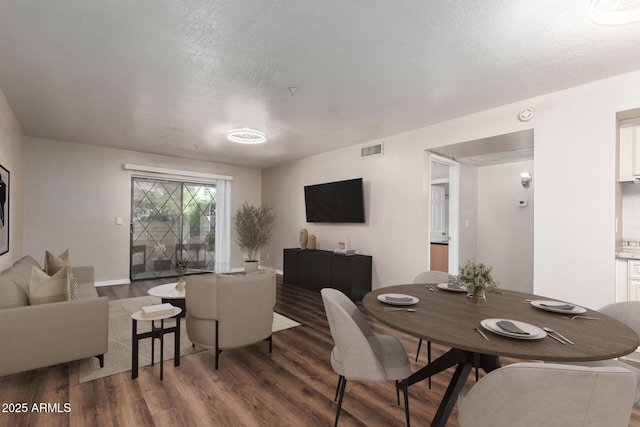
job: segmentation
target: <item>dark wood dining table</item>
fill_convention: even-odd
[[[499,357],[504,356],[529,360],[573,362],[601,360],[619,357],[635,351],[639,344],[639,338],[630,327],[597,311],[589,309],[582,316],[594,317],[600,320],[570,319],[571,315],[546,311],[535,307],[524,300],[553,300],[546,297],[526,293],[504,290],[501,294],[487,293],[487,305],[475,306],[467,303],[466,292],[454,292],[440,289],[434,292],[426,284],[410,284],[386,287],[374,290],[365,295],[362,302],[364,309],[373,317],[385,324],[405,333],[450,347],[449,351],[411,375],[408,380],[410,386],[450,367],[457,366],[432,422],[431,426],[444,426],[471,371],[475,366],[489,372],[500,367]],[[549,337],[535,340],[515,339],[492,333],[481,326],[480,321],[489,318],[510,319],[553,329],[572,341],[574,345],[560,343]],[[395,293],[415,296],[420,302],[407,307],[417,311],[388,311],[384,308],[395,307],[377,300],[378,294]],[[474,327],[482,330],[489,340],[485,339]]]

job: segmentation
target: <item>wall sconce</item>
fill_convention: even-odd
[[[531,183],[532,179],[531,173],[527,172],[524,172],[520,174],[522,186],[525,188],[529,188]]]

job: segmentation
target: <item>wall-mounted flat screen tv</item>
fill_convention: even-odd
[[[364,207],[363,186],[362,178],[358,178],[349,180],[304,186],[306,214],[307,222],[322,223],[365,223]]]

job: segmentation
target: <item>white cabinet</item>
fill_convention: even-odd
[[[616,283],[615,302],[627,301],[628,297],[628,291],[627,293],[628,284],[627,273],[628,267],[628,263],[627,259],[623,258],[616,258]]]
[[[620,141],[619,182],[633,181],[634,176],[640,177],[640,125],[636,126],[621,127],[619,136]]]
[[[635,301],[640,300],[640,260],[630,259],[628,261],[627,279],[628,301]]]
[[[616,258],[616,302],[631,301],[640,301],[640,259]]]
[[[636,259],[631,259],[625,260],[620,258],[616,260],[617,268],[618,294],[615,302],[626,301],[636,301],[640,300],[640,260]],[[627,359],[640,363],[640,348],[634,352],[622,358]],[[626,288],[626,295],[627,299],[622,299],[620,298],[626,296],[620,292],[621,285]],[[623,266],[627,268],[622,268]]]

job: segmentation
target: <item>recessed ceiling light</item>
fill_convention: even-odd
[[[265,142],[266,140],[265,134],[262,132],[248,128],[238,129],[230,130],[227,135],[228,139],[234,142],[246,144],[257,144]]]

